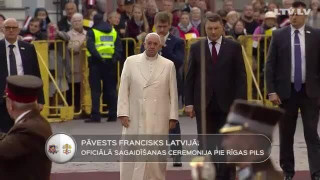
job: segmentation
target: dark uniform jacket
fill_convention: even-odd
[[[52,163],[47,157],[45,151],[45,145],[47,140],[52,134],[51,128],[49,124],[40,114],[38,110],[32,110],[26,114],[10,129],[8,133],[1,136],[0,145],[0,180],[50,180],[50,175]]]

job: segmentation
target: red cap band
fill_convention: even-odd
[[[9,88],[6,88],[5,93],[6,91],[7,98],[8,96],[11,100],[22,103],[30,103],[36,101],[38,97],[36,96],[19,95],[14,94]]]

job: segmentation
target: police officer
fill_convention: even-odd
[[[120,39],[115,29],[108,23],[103,21],[103,15],[97,13],[94,17],[94,24],[92,29],[88,30],[87,35],[87,53],[89,64],[89,82],[91,89],[92,108],[91,115],[91,119],[84,121],[87,122],[100,122],[101,116],[99,111],[100,107],[101,85],[101,79],[103,86],[103,102],[106,102],[109,110],[108,121],[116,121],[117,103],[116,84],[117,86],[116,67],[116,61],[121,58],[122,47]]]

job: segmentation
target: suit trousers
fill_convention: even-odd
[[[206,134],[217,134],[219,133],[219,129],[222,128],[226,121],[227,113],[228,112],[223,112],[219,106],[215,97],[215,95],[213,95],[206,108]],[[201,117],[201,111],[200,107],[195,107],[196,119],[197,124],[197,128],[198,134],[203,134],[203,132],[201,128],[202,124]]]
[[[81,83],[75,82],[74,85],[74,94],[72,93],[73,89],[72,83],[70,83],[68,84],[69,88],[66,93],[67,97],[67,101],[70,106],[72,105],[74,106],[74,110],[75,112],[79,112],[80,111],[81,103]],[[72,104],[72,97],[74,100],[74,104]]]
[[[1,116],[0,123],[0,132],[6,133],[13,127],[14,123],[14,122],[10,117],[7,110],[5,100],[2,102],[0,102],[0,118]]]
[[[213,95],[209,103],[206,108],[206,134],[219,134],[219,130],[222,128],[226,121],[227,113],[222,111],[217,102],[217,100],[215,95],[213,92]],[[215,163],[216,171],[217,175],[216,176],[216,180],[234,180],[235,178],[235,172],[236,170],[234,165],[230,164],[219,163]],[[203,132],[201,128],[202,124],[201,119],[201,110],[198,108],[195,109],[196,113],[196,117],[198,134],[203,134]],[[200,143],[200,147],[198,148],[203,148],[201,144],[203,143],[203,139],[199,139]],[[217,146],[220,147],[222,142],[217,142]],[[207,149],[212,147],[208,147],[204,149]]]
[[[175,128],[169,130],[169,142],[171,142],[173,140],[181,140],[181,132],[180,125],[179,121],[178,121]],[[170,149],[173,150],[182,150],[182,146],[180,143],[177,145],[170,145]]]
[[[109,110],[109,115],[108,113],[109,118],[116,118],[117,108],[117,93],[116,88],[117,84],[116,71],[116,63],[112,62],[112,61],[108,59],[104,61],[106,62],[97,61],[99,62],[90,62],[89,60],[89,80],[91,91],[92,107],[91,118],[94,120],[101,120],[100,109],[101,86],[101,80],[103,84],[102,90],[103,92],[103,102],[106,102]]]
[[[320,143],[319,136],[317,130],[319,119],[319,108],[317,102],[318,98],[309,98],[306,93],[305,85],[303,85],[301,90],[298,92],[294,89],[294,85],[292,83],[291,90],[291,95],[289,99],[283,100],[280,106],[282,108],[286,111],[285,116],[279,123],[280,145],[280,165],[285,175],[289,175],[293,176],[295,172],[294,167],[295,166],[293,145],[294,143],[294,137],[298,115],[299,109],[300,109],[304,131],[304,135],[307,147],[309,166],[311,175],[320,175]]]

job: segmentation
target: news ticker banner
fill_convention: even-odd
[[[166,162],[168,158],[175,156],[181,156],[182,162],[191,162],[196,156],[206,156],[206,162],[210,162],[221,163],[225,162],[234,163],[258,163],[266,161],[270,157],[271,151],[271,141],[265,135],[257,134],[210,135],[121,135],[70,135],[62,133],[58,133],[51,136],[46,143],[46,153],[50,160],[57,163],[76,162]]]

